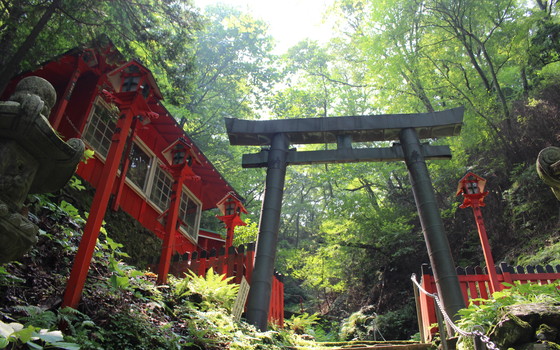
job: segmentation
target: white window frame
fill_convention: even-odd
[[[139,137],[135,136],[132,142],[141,149],[144,153],[150,157],[150,168],[147,173],[145,188],[140,188],[131,180],[127,177],[124,179],[126,184],[160,214],[169,209],[169,207],[161,208],[160,205],[152,200],[151,196],[156,179],[156,172],[161,171],[173,184],[174,180],[172,176],[165,170],[161,166],[163,163],[154,153]],[[192,228],[185,228],[184,225],[180,225],[178,231],[185,237],[196,244],[198,242],[202,209],[202,201],[190,191],[186,185],[183,185],[182,191],[181,202],[184,194],[197,205],[197,209],[195,222]],[[111,114],[111,106],[100,97],[98,96],[95,100],[82,135],[82,138],[88,147],[95,151],[95,156],[105,163],[106,155],[101,154],[99,150],[92,146],[85,137],[88,130],[92,123],[92,119],[99,105]],[[111,132],[111,135],[103,134],[111,140],[114,132],[108,128]],[[115,112],[114,116],[115,125],[118,118],[119,114]],[[180,221],[186,224],[183,218],[179,217]],[[171,197],[171,193],[169,193],[169,201]],[[179,209],[182,207],[180,202]]]
[[[110,105],[101,98],[102,97],[97,96],[93,104],[93,108],[92,108],[88,117],[86,125],[82,134],[82,139],[90,149],[94,150],[94,155],[104,162],[106,161],[106,155],[101,154],[101,150],[100,150],[95,147],[87,140],[85,135],[88,133],[90,127],[91,127],[96,110],[99,106],[106,109],[110,113],[112,113]],[[104,132],[103,137],[108,137],[110,141],[111,141],[115,130],[113,127],[113,129],[107,128],[112,134],[108,135]],[[119,113],[114,113],[114,121],[115,126],[119,117]],[[107,155],[110,148],[111,142],[107,149]]]
[[[155,169],[157,167],[159,167],[158,159],[148,146],[138,137],[134,137],[133,143],[141,149],[144,153],[150,157],[150,168],[146,174],[147,178],[143,189],[137,186],[133,181],[128,178],[128,174],[129,168],[127,171],[127,176],[125,179],[126,183],[134,190],[145,199],[149,199],[149,194],[151,190],[151,185],[153,181]],[[129,157],[128,153],[125,157]]]
[[[160,166],[162,163],[158,160],[154,167],[153,173],[150,177],[149,186],[146,192],[146,197],[150,203],[154,205],[162,213],[169,208],[169,203],[167,203],[167,206],[162,208],[159,203],[156,203],[152,198],[152,192],[154,188],[156,181],[156,172],[161,171],[165,177],[167,177],[171,182],[170,193],[169,191],[168,202],[171,197],[171,191],[174,179],[171,175]]]
[[[196,215],[195,222],[192,228],[192,234],[182,225],[179,226],[179,232],[184,236],[191,240],[192,240],[196,243],[198,241],[200,226],[202,207],[202,202],[186,187],[188,186],[183,185],[181,198],[181,202],[179,207],[179,211],[182,203],[183,195],[185,195],[197,205],[197,210]],[[182,217],[179,217],[179,219],[186,224]],[[180,211],[179,216],[180,216],[181,212]]]

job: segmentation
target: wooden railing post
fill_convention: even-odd
[[[208,270],[211,268],[213,269],[215,273],[219,273],[222,271],[218,271],[216,267],[217,259],[217,253],[216,249],[212,249],[209,253],[207,260],[207,264],[205,270],[201,276],[205,276]]]
[[[281,298],[280,317],[280,326],[283,327],[284,325],[284,305],[285,307],[284,300],[284,285],[283,278],[281,278],[280,283],[280,294]]]
[[[237,284],[241,284],[242,279],[244,275],[244,268],[243,264],[245,255],[245,247],[242,245],[237,248],[237,252],[234,257],[234,273],[235,277],[234,282]]]
[[[229,246],[231,247],[227,248],[227,253],[225,257],[225,264],[224,273],[225,273],[227,277],[234,277],[232,280],[232,283],[236,283],[234,274],[235,266],[235,260],[237,252],[235,247],[233,246]]]
[[[195,273],[199,276],[204,276],[206,273],[206,268],[208,263],[207,258],[208,253],[205,251],[201,251],[200,256],[198,260],[198,267],[197,271],[192,271]]]
[[[412,282],[413,288],[415,301],[417,317],[417,321],[419,329],[420,339],[421,337],[421,343],[426,343],[426,340],[424,332],[423,321],[422,308],[420,302],[420,297],[419,290],[416,284]]]
[[[249,284],[250,286],[252,281],[252,276],[254,264],[255,254],[255,243],[249,243],[247,247],[247,252],[244,261],[245,269],[245,276]]]
[[[511,284],[513,283],[511,272],[513,271],[513,268],[506,263],[504,262],[503,262],[499,264],[502,273],[503,281],[503,282]]]
[[[437,319],[435,311],[435,307],[433,299],[423,293],[420,296],[421,308],[426,311],[423,314],[423,320],[425,327],[424,329],[425,339],[431,340],[431,325],[437,322]],[[436,293],[435,283],[433,279],[429,265],[423,264],[421,268],[421,287],[429,293]]]

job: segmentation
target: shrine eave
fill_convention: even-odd
[[[307,118],[272,120],[246,120],[231,118],[225,118],[226,127],[231,145],[247,145],[264,146],[269,145],[273,135],[280,133],[286,134],[292,144],[336,143],[339,137],[351,137],[351,142],[362,142],[398,140],[400,131],[405,128],[415,128],[420,139],[425,139],[459,135],[463,121],[464,107],[460,107],[452,109],[429,113],[352,116],[317,118]]]

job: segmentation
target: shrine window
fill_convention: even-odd
[[[169,206],[170,202],[173,181],[172,177],[159,167],[157,167],[154,176],[152,186],[150,193],[150,200],[158,207],[163,211],[167,210]]]
[[[111,145],[111,140],[116,127],[116,122],[118,115],[110,106],[100,99],[97,99],[94,104],[89,118],[83,134],[83,139],[95,152],[99,156],[103,159],[107,158],[108,151]]]
[[[152,167],[153,157],[138,144],[137,145],[136,140],[132,145],[131,150],[129,156],[130,162],[128,170],[126,175],[127,179],[131,181],[137,187],[145,193],[147,189],[148,180],[150,176],[150,171]]]
[[[183,187],[180,206],[179,211],[179,217],[181,221],[180,229],[189,236],[196,242],[198,238],[199,224],[200,219],[201,215],[201,205],[199,201],[188,191],[186,187]]]

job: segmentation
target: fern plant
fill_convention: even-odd
[[[319,318],[317,313],[311,315],[306,312],[300,315],[294,315],[289,319],[285,321],[286,327],[296,334],[313,333],[312,326],[316,325]]]
[[[230,313],[239,287],[238,285],[229,283],[234,277],[225,278],[225,275],[215,273],[211,267],[205,276],[199,276],[190,270],[186,277],[175,285],[174,294],[179,297],[195,294],[200,296],[200,300],[197,304],[201,310],[205,311],[217,306],[225,309]]]

